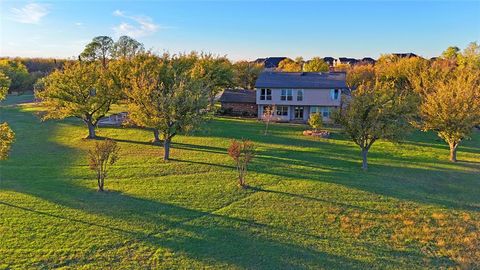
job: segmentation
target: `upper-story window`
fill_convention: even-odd
[[[282,89],[281,92],[281,100],[283,101],[287,100],[289,101],[293,100],[292,90],[290,89]]]
[[[339,89],[332,89],[330,92],[331,99],[334,100],[338,100],[340,95],[340,93]]]
[[[297,101],[303,101],[303,97],[304,91],[302,90],[297,90]]]
[[[260,100],[272,100],[272,98],[271,89],[261,89]]]

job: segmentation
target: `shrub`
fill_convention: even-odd
[[[116,142],[107,138],[104,142],[96,142],[93,149],[89,150],[89,164],[90,168],[96,172],[98,187],[98,191],[104,191],[104,181],[107,176],[107,170],[109,165],[113,165],[118,159],[118,154],[119,148]]]
[[[323,124],[322,117],[319,113],[313,113],[315,114],[311,114],[308,120],[308,123],[311,128],[316,132],[321,128]]]
[[[250,141],[246,140],[239,141],[233,140],[228,150],[229,157],[232,157],[236,164],[237,169],[238,173],[238,185],[243,188],[247,187],[245,180],[245,177],[247,173],[247,167],[250,162],[253,158],[255,154],[254,144]]]

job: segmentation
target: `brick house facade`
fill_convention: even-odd
[[[226,89],[222,94],[219,99],[223,113],[228,114],[234,115],[251,116],[257,116],[258,108],[256,101],[256,94],[255,90],[235,89]]]

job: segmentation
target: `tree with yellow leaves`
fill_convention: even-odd
[[[10,150],[10,149],[15,137],[14,133],[6,122],[1,124],[0,125],[0,160],[6,159]],[[6,99],[5,98],[7,93],[10,86],[11,81],[6,75],[1,72],[0,73],[0,100]]]

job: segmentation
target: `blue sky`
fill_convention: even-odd
[[[316,56],[377,57],[381,54],[395,52],[412,52],[428,57],[439,55],[447,46],[454,45],[464,48],[470,41],[480,41],[480,1],[461,2],[457,1],[405,1],[401,2],[385,1],[355,2],[299,1],[193,1],[10,1],[0,0],[0,56],[71,57],[76,57],[93,36],[106,35],[114,37],[125,34],[131,35],[144,44],[146,48],[156,51],[184,52],[193,50],[210,52],[226,56],[235,60],[269,56],[310,57]]]

